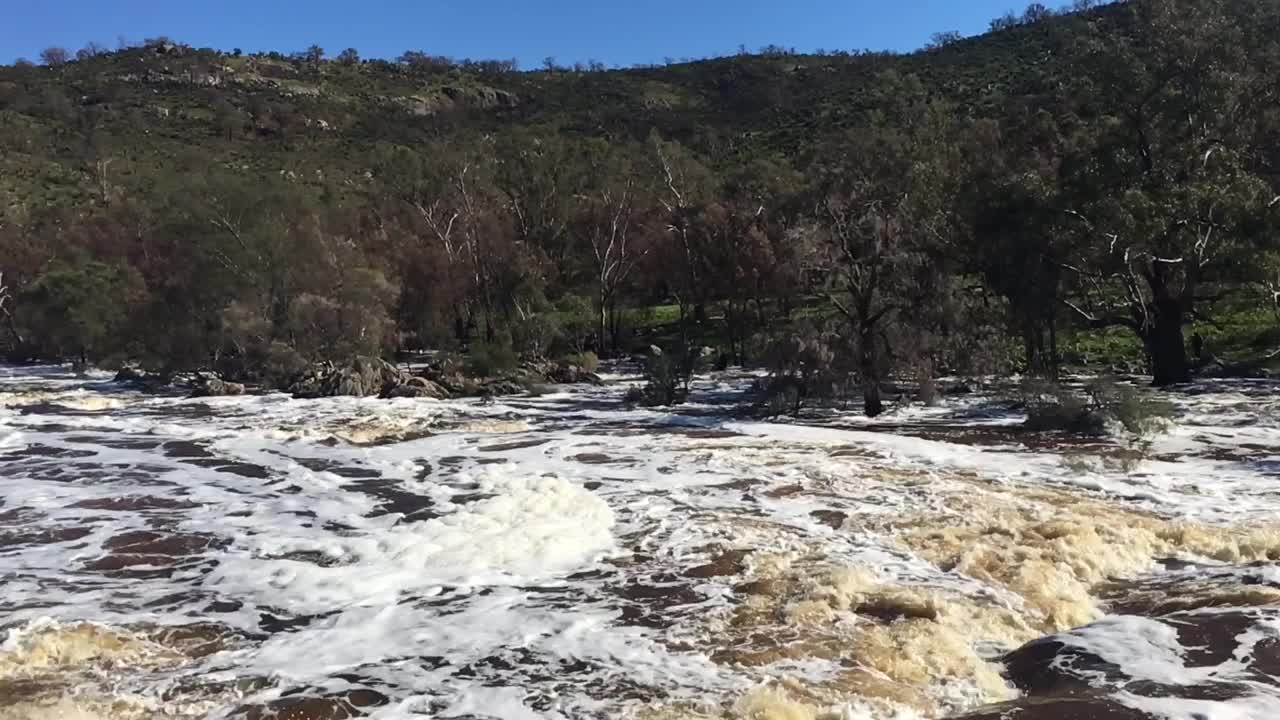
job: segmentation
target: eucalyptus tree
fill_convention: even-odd
[[[1072,253],[1062,266],[1077,277],[1082,297],[1066,304],[1092,327],[1127,326],[1142,340],[1157,387],[1188,381],[1191,369],[1184,339],[1184,326],[1201,315],[1205,301],[1215,296],[1275,238],[1270,230],[1279,209],[1273,177],[1267,177],[1256,124],[1280,98],[1277,82],[1280,72],[1273,39],[1280,35],[1280,6],[1268,0],[1134,0],[1121,6],[1128,15],[1128,33],[1099,26],[1077,34],[1071,51],[1081,72],[1074,84],[1075,112],[1085,119],[1092,134],[1065,166],[1062,212],[1072,220]]]

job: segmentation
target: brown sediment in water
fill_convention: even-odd
[[[115,628],[92,623],[63,623],[40,621],[10,629],[5,651],[0,654],[0,720],[161,720],[202,717],[224,700],[221,696],[166,694],[163,699],[135,697],[121,692],[114,684],[124,677],[174,669],[190,660],[223,651],[242,641],[241,635],[217,623],[197,623],[193,625]]]
[[[1013,591],[1032,612],[1027,620],[1044,631],[1057,631],[1086,624],[1100,617],[1102,611],[1093,595],[1093,587],[1114,578],[1130,577],[1151,570],[1162,557],[1192,556],[1233,563],[1280,559],[1280,531],[1276,528],[1222,528],[1175,522],[1062,492],[1016,488],[993,490],[975,487],[974,491],[947,498],[947,513],[895,519],[881,528],[913,551],[941,568]]]
[[[67,625],[49,622],[36,624],[15,631],[10,640],[11,650],[0,655],[0,679],[19,678],[43,678],[54,672],[95,668],[126,667],[132,668],[161,666],[181,661],[182,657],[179,653],[131,634],[90,623],[83,623]]]
[[[201,718],[214,708],[203,704],[191,705],[172,705],[158,704],[137,699],[108,695],[53,695],[7,702],[2,688],[0,688],[0,720],[177,720],[183,718]]]
[[[718,647],[712,653],[713,661],[746,669],[768,667],[791,661],[825,661],[835,670],[819,682],[791,685],[784,702],[776,695],[757,696],[752,714],[743,715],[739,707],[730,717],[790,718],[794,712],[811,713],[795,717],[822,717],[821,708],[837,706],[856,698],[886,711],[929,714],[1012,698],[1013,692],[1001,676],[999,666],[978,654],[977,647],[990,642],[1010,649],[1036,636],[1036,631],[1010,610],[953,594],[885,583],[867,568],[824,568],[761,558],[750,581],[739,586],[748,595],[711,631]]]
[[[87,412],[97,412],[121,408],[127,403],[124,398],[101,394],[82,392],[29,391],[27,392],[0,392],[0,407],[56,406],[54,410],[69,410]]]
[[[1125,614],[1152,617],[1178,612],[1211,608],[1280,606],[1280,587],[1262,584],[1258,578],[1227,571],[1221,568],[1198,566],[1196,575],[1182,573],[1106,582],[1094,589],[1095,595],[1110,614]]]
[[[935,717],[1013,700],[1016,692],[1005,679],[997,656],[1045,634],[1086,624],[1117,608],[1162,610],[1278,603],[1280,589],[1229,579],[1178,589],[1155,581],[1136,585],[1115,581],[1154,570],[1165,557],[1203,558],[1225,563],[1265,562],[1280,557],[1280,530],[1271,527],[1231,528],[1176,522],[1065,491],[986,482],[971,476],[955,474],[921,485],[928,513],[847,516],[841,524],[845,531],[885,536],[943,570],[976,579],[994,590],[979,596],[882,580],[867,568],[822,568],[826,554],[820,546],[789,555],[758,552],[745,557],[749,570],[735,586],[740,599],[707,629],[712,660],[763,680],[777,677],[790,664],[813,661],[830,668],[815,679],[789,684],[784,695],[760,695],[757,702],[685,713],[684,717],[765,718],[814,718],[853,699],[879,708],[872,717]],[[1071,717],[1071,707],[1104,713],[1098,717],[1138,718],[1131,710],[1100,699],[1091,703],[1042,706],[1046,717]],[[774,496],[815,495],[801,484],[782,485]],[[920,474],[905,470],[892,475],[914,483]],[[755,520],[736,518],[735,528],[750,527]],[[815,479],[813,489],[826,493],[822,478]],[[885,481],[877,472],[872,484]]]

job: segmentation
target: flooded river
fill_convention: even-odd
[[[982,393],[953,396],[937,408],[903,406],[875,422],[837,411],[771,424],[733,412],[750,377],[727,374],[699,381],[690,405],[676,414],[626,408],[619,402],[629,380],[482,405],[472,401],[341,399],[293,400],[281,395],[201,399],[149,396],[56,369],[0,368],[0,720],[467,718],[493,720],[588,718],[783,720],[997,720],[1270,720],[1280,712],[1280,385],[1247,381],[1198,386],[1176,394],[1177,424],[1138,465],[1110,460],[1116,446],[1023,431],[1015,407]]]

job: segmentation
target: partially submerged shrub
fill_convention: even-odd
[[[1086,386],[1085,391],[1094,406],[1109,420],[1117,423],[1124,433],[1136,438],[1149,438],[1165,431],[1170,424],[1173,408],[1170,403],[1155,398],[1131,386],[1104,379],[1098,379]]]
[[[1030,380],[1023,383],[1020,391],[1027,415],[1026,426],[1033,431],[1055,431],[1086,435],[1104,435],[1107,431],[1107,419],[1090,403],[1088,398],[1063,385],[1035,380]]]
[[[1107,379],[1096,379],[1080,390],[1057,384],[1030,382],[1023,385],[1022,392],[1027,414],[1027,426],[1033,430],[1056,431],[1098,436],[1113,433],[1125,443],[1125,447],[1100,459],[1105,467],[1130,472],[1148,456],[1154,437],[1167,429],[1171,422],[1172,406],[1167,402],[1153,398],[1137,388]],[[1076,469],[1085,469],[1078,457],[1071,461]]]
[[[645,367],[645,376],[646,384],[641,388],[633,388],[624,395],[624,402],[649,406],[666,406],[682,404],[688,398],[690,382],[702,363],[702,353],[685,351],[673,354],[655,346],[650,348]]]
[[[839,335],[815,326],[801,324],[791,333],[774,339],[767,348],[766,355],[770,375],[763,387],[764,395],[760,408],[763,413],[773,416],[785,414],[797,416],[806,400],[829,400],[839,395],[850,379],[850,374],[842,369]]]
[[[918,400],[928,407],[938,407],[941,403],[941,396],[935,379],[931,375],[927,374],[922,376],[919,382],[918,393]]]

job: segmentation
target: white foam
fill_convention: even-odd
[[[961,502],[986,493],[1049,523],[1057,507],[1029,492],[1039,487],[1082,489],[1111,505],[1226,525],[1276,517],[1280,495],[1258,466],[1206,456],[1248,442],[1280,444],[1280,427],[1262,421],[1255,430],[1227,427],[1270,401],[1251,395],[1219,400],[1216,393],[1186,401],[1186,423],[1169,436],[1168,451],[1196,457],[1151,461],[1140,476],[1105,468],[1082,475],[1062,465],[1060,453],[1011,444],[976,446],[888,434],[878,422],[1004,427],[1020,419],[974,395],[938,407],[905,406],[883,421],[862,420],[851,413],[814,413],[811,425],[728,420],[720,404],[753,378],[732,373],[697,382],[690,414],[623,408],[620,387],[577,388],[538,398],[506,398],[493,403],[342,398],[296,401],[280,395],[198,399],[139,397],[64,373],[0,369],[0,388],[65,397],[102,393],[121,405],[89,415],[55,402],[31,415],[0,407],[0,512],[22,511],[0,525],[0,536],[77,530],[75,540],[40,537],[0,553],[0,614],[13,623],[97,621],[112,628],[216,622],[253,639],[176,667],[131,668],[83,691],[157,698],[201,680],[270,680],[260,693],[211,700],[219,710],[275,698],[294,688],[334,685],[337,675],[364,678],[393,699],[374,718],[482,714],[501,718],[626,716],[632,687],[640,697],[723,708],[759,682],[782,680],[824,689],[845,668],[829,657],[798,657],[758,668],[710,661],[719,639],[709,628],[744,602],[737,573],[694,578],[680,575],[731,548],[752,551],[744,567],[786,562],[870,568],[881,583],[1024,613],[1025,598],[988,578],[945,569],[897,540],[895,523],[921,515],[962,524]],[[1231,675],[1235,664],[1207,671],[1184,667],[1173,639],[1158,629],[1136,622],[1086,631],[1079,638],[1134,666],[1143,677],[1182,681]],[[111,547],[126,535],[211,539],[214,546],[120,562],[124,574],[86,568],[126,552]],[[906,720],[927,714],[846,696],[840,704],[824,698],[823,711],[850,720]],[[950,711],[974,704],[958,682],[931,690]],[[111,503],[148,498],[185,504],[128,509]],[[1274,567],[1254,573],[1273,580]]]
[[[1237,658],[1218,666],[1190,667],[1186,664],[1185,649],[1180,643],[1176,625],[1138,616],[1111,616],[1079,629],[1060,635],[1055,638],[1123,669],[1125,676],[1137,680],[1143,680],[1170,685],[1191,686],[1214,680],[1229,680],[1245,674],[1247,666]],[[1105,679],[1100,673],[1097,679]]]
[[[1116,698],[1124,705],[1146,713],[1159,720],[1273,720],[1280,717],[1280,697],[1261,694],[1227,701],[1197,700],[1165,697],[1159,698],[1139,696],[1128,693],[1120,693]]]

